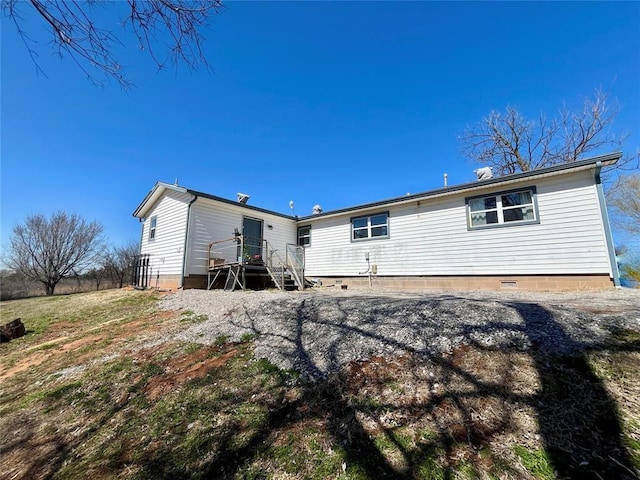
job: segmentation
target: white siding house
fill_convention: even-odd
[[[141,255],[148,256],[150,281],[149,285],[163,288],[196,287],[205,287],[208,270],[209,243],[232,239],[235,231],[242,232],[245,219],[250,219],[260,230],[259,235],[261,240],[266,240],[271,248],[284,253],[287,244],[294,244],[296,240],[295,218],[189,189],[179,186],[158,182],[135,211],[134,216],[142,220]],[[232,242],[223,242],[221,256],[230,262],[238,259],[235,245],[231,248]]]
[[[190,222],[187,257],[187,275],[207,275],[208,243],[233,237],[234,229],[241,231],[244,217],[262,221],[262,236],[272,248],[279,252],[284,252],[287,244],[294,244],[296,232],[294,217],[280,215],[243,206],[234,205],[202,197],[192,206]],[[235,257],[235,252],[229,252],[223,248],[221,253],[230,261],[229,255]]]
[[[162,195],[158,195],[154,202],[144,210],[144,216],[139,217],[143,220],[142,226],[141,245],[140,253],[149,256],[149,275],[151,279],[151,285],[160,285],[171,279],[179,279],[182,274],[184,263],[184,248],[187,223],[188,206],[191,196],[182,189],[163,188]]]
[[[604,288],[620,284],[600,178],[600,168],[616,162],[621,154],[612,154],[533,171],[504,176],[300,218],[287,216],[169,185],[157,184],[134,215],[144,218],[141,253],[153,253],[155,272],[165,276],[183,273],[180,285],[190,285],[186,278],[206,275],[209,242],[230,237],[234,229],[242,225],[244,216],[261,219],[264,225],[264,238],[284,251],[286,244],[299,242],[305,249],[305,277],[318,279],[325,285],[339,282],[343,284],[417,288],[514,288],[532,290],[562,290]],[[151,220],[156,217],[155,238],[150,237]]]

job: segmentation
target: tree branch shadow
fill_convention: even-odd
[[[531,358],[540,381],[540,390],[533,396],[516,394],[508,388],[508,383],[489,382],[462,368],[445,355],[432,349],[427,338],[423,349],[374,333],[376,320],[402,303],[373,297],[360,300],[372,304],[377,317],[364,318],[359,326],[340,321],[324,320],[313,302],[302,301],[296,311],[295,364],[308,375],[325,383],[321,393],[311,388],[310,395],[322,399],[321,414],[331,419],[331,435],[345,447],[350,459],[364,469],[371,478],[407,476],[415,477],[420,463],[414,460],[433,453],[434,445],[444,448],[446,456],[452,455],[457,442],[465,442],[477,450],[510,425],[507,412],[492,432],[478,428],[464,402],[470,398],[498,398],[505,402],[522,402],[535,410],[543,443],[555,470],[560,478],[635,478],[634,467],[628,452],[622,441],[622,429],[616,404],[597,375],[592,370],[586,357],[587,351],[638,350],[639,342],[607,342],[584,344],[573,339],[556,320],[552,311],[535,303],[519,302],[499,302],[504,306],[515,311],[522,320],[521,324],[490,320],[480,325],[465,325],[463,343],[482,350],[492,350],[477,341],[475,334],[500,331],[527,337],[528,346],[515,336],[506,351],[527,353]],[[404,351],[423,359],[427,359],[443,371],[445,378],[458,377],[473,386],[474,391],[432,398],[430,402],[409,406],[415,415],[432,414],[446,399],[462,417],[462,427],[457,434],[441,426],[435,439],[411,451],[396,442],[396,446],[409,461],[409,469],[403,473],[394,469],[377,448],[357,419],[357,410],[350,402],[346,393],[327,383],[328,373],[339,368],[337,350],[355,336],[372,339],[392,349]],[[306,348],[303,326],[308,322],[339,330],[340,335],[326,346],[327,363],[320,367]],[[459,297],[447,296],[431,303],[441,313],[457,315],[456,309],[448,310],[447,301],[467,301]],[[336,307],[340,312],[340,318],[347,318],[354,312],[336,300]],[[444,479],[454,474],[445,468]],[[363,462],[363,451],[370,461]],[[391,411],[398,406],[386,405]],[[345,418],[350,427],[345,429]],[[392,443],[394,437],[387,435]]]
[[[560,345],[565,345],[572,353],[568,355],[557,355],[535,345],[531,352],[541,384],[541,389],[538,395],[536,408],[540,432],[553,465],[560,478],[634,478],[633,464],[626,448],[622,442],[622,430],[619,413],[616,404],[600,378],[595,374],[586,355],[585,348],[573,340],[555,320],[552,313],[535,303],[509,303],[522,317],[526,326],[526,332],[531,336],[543,328],[546,335],[553,336]]]
[[[290,302],[268,307],[282,312],[291,333],[272,332],[248,310],[243,311],[249,322],[242,324],[263,341],[272,341],[306,377],[296,385],[301,395],[288,399],[285,387],[266,405],[266,418],[242,445],[237,442],[238,425],[232,424],[214,440],[203,440],[202,451],[216,447],[197,472],[181,469],[169,451],[163,447],[138,459],[143,478],[237,478],[264,453],[278,433],[311,420],[321,422],[327,436],[342,450],[347,472],[358,472],[359,478],[423,478],[427,470],[445,479],[457,478],[461,451],[482,469],[482,451],[513,428],[512,406],[533,410],[540,438],[558,478],[636,479],[633,462],[623,442],[623,430],[617,406],[602,380],[593,372],[587,355],[592,352],[640,351],[640,342],[578,341],[567,331],[551,309],[532,302],[500,301],[492,314],[483,314],[478,303],[461,297],[447,296],[400,300],[373,296],[358,298],[356,302],[343,298],[301,299],[292,311]],[[525,392],[513,388],[515,373],[509,362],[495,364],[496,376],[485,375],[481,366],[468,364],[464,356],[474,353],[478,355],[514,354],[529,360],[537,387]],[[370,356],[342,366],[341,357],[357,341],[381,346],[379,350],[367,350]],[[399,435],[403,420],[432,425],[432,431],[410,441]],[[393,401],[388,392],[393,383],[407,380],[417,389],[411,394],[401,384],[402,402]],[[397,335],[384,335],[381,325],[399,311],[407,314],[394,322]],[[444,334],[458,337],[452,352],[442,351],[437,343]],[[456,332],[442,332],[441,318],[456,319]],[[483,344],[483,336],[499,333],[504,341],[499,345]],[[322,329],[327,334],[309,339],[309,328]],[[251,390],[238,395],[237,402],[251,402]],[[389,367],[396,355],[406,355],[395,370]],[[320,302],[329,302],[333,313],[328,317]],[[381,446],[382,442],[397,456],[395,462]],[[402,372],[406,377],[394,379],[393,372]],[[378,366],[390,379],[375,373]]]

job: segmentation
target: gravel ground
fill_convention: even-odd
[[[565,354],[585,348],[596,348],[606,342],[613,329],[622,328],[640,331],[640,289],[615,289],[599,292],[553,293],[457,291],[404,292],[363,289],[343,291],[330,288],[320,288],[302,292],[193,290],[180,291],[163,297],[162,308],[169,310],[188,310],[208,316],[207,320],[193,325],[177,335],[175,339],[212,345],[221,334],[236,342],[245,334],[255,335],[255,355],[267,359],[281,368],[298,370],[310,378],[321,378],[352,360],[362,360],[375,355],[385,356],[410,352],[428,357],[450,352],[462,343],[503,350],[524,351],[533,347],[546,354]]]

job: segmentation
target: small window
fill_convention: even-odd
[[[155,216],[151,217],[150,221],[149,234],[149,240],[154,240],[156,237],[157,217]]]
[[[367,216],[359,217],[355,217],[351,219],[352,227],[352,241],[355,241],[378,238],[388,238],[389,234],[388,219],[389,217],[387,212]]]
[[[301,226],[303,227],[298,227],[297,233],[297,244],[303,246],[310,245],[310,238],[311,226]]]
[[[483,228],[510,224],[539,223],[537,208],[535,186],[527,189],[507,192],[501,192],[487,196],[466,198],[468,226],[470,229]]]
[[[310,245],[310,236],[311,226],[301,226],[303,227],[298,227],[297,244],[301,246],[306,246]]]

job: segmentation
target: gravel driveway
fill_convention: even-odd
[[[640,290],[616,289],[598,292],[556,293],[430,291],[426,292],[404,292],[361,289],[345,291],[332,288],[320,288],[302,292],[193,290],[180,291],[164,297],[162,307],[168,310],[188,310],[208,316],[208,320],[193,325],[177,335],[175,339],[212,345],[221,334],[236,342],[245,334],[255,335],[255,356],[267,359],[283,369],[295,368],[311,378],[321,378],[350,361],[409,352],[429,356],[446,353],[462,344],[473,344],[479,347],[523,351],[534,347],[546,354],[565,354],[581,349],[599,347],[617,328],[640,330]]]

